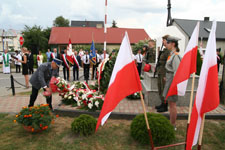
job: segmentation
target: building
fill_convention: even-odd
[[[183,55],[186,47],[194,29],[198,21],[200,21],[199,40],[199,47],[202,40],[202,45],[203,49],[207,47],[206,46],[210,31],[212,25],[212,21],[210,21],[209,17],[205,17],[204,20],[198,20],[178,19],[173,19],[172,21],[172,25],[165,28],[163,32],[161,33],[161,37],[160,37],[158,38],[157,39],[157,47],[160,47],[161,45],[161,38],[164,35],[167,34],[179,37],[181,39],[179,42],[180,51],[181,55]],[[216,36],[216,40],[217,48],[221,48],[222,49],[222,53],[224,53],[225,47],[225,22],[222,22],[218,21],[217,23]]]
[[[71,21],[71,27],[90,27],[103,28],[104,26],[104,22],[102,21],[88,21],[84,20],[86,21]]]
[[[3,51],[3,41],[4,43],[4,49],[8,49],[10,51],[20,50],[20,44],[19,39],[21,35],[21,31],[11,29],[7,30],[0,29],[0,51]]]
[[[104,28],[88,27],[52,27],[49,43],[53,49],[54,47],[59,48],[57,49],[61,51],[61,50],[65,49],[68,44],[70,36],[73,47],[77,46],[81,46],[90,45],[93,39],[95,43],[95,44],[99,44],[103,45],[104,41]],[[117,48],[118,50],[120,46],[125,33],[127,30],[131,45],[133,45],[141,40],[151,39],[144,29],[121,28],[120,28],[107,28],[107,36],[106,34],[107,48],[110,51]]]

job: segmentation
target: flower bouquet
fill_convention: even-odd
[[[18,123],[23,125],[26,130],[33,132],[39,132],[48,129],[51,124],[54,123],[54,116],[51,112],[49,108],[48,104],[41,104],[41,105],[30,107],[23,107],[19,114],[16,115],[16,120],[15,118],[14,122],[18,122]]]

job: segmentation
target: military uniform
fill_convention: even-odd
[[[148,64],[149,63],[154,63],[155,61],[155,49],[153,48],[149,48],[146,53],[143,60],[146,61],[144,62]]]
[[[181,56],[179,56],[179,54],[174,50],[170,52],[170,56],[169,56],[167,61],[166,64],[165,69],[166,67],[166,82],[163,92],[163,97],[167,97],[166,96],[169,90],[171,84],[173,80],[175,74],[177,70],[181,60]],[[174,96],[169,96],[167,100],[170,101],[176,102],[178,100],[178,96],[176,95],[172,95]]]
[[[170,51],[165,48],[164,48],[162,52],[161,50],[157,64],[158,65],[157,67],[157,71],[158,79],[157,77],[158,85],[158,90],[159,96],[161,100],[162,104],[164,101],[163,92],[165,84],[165,80],[164,79],[166,75],[166,70],[165,66],[167,61],[168,56],[170,55]]]
[[[30,107],[33,106],[36,99],[38,95],[38,92],[40,88],[48,87],[51,77],[53,76],[57,77],[58,76],[58,72],[56,68],[56,70],[53,70],[51,67],[51,62],[47,62],[40,65],[37,70],[32,76],[30,79],[30,82],[32,86],[32,94],[30,96],[30,102],[28,106]],[[52,96],[50,96],[46,98],[46,102],[48,103],[50,108],[52,109]]]

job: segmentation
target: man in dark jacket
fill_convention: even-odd
[[[51,89],[49,87],[49,83],[51,79],[52,75],[53,76],[57,77],[58,75],[58,71],[57,71],[61,63],[61,60],[55,58],[52,62],[49,62],[41,64],[40,67],[38,67],[37,71],[31,76],[30,81],[30,82],[32,86],[32,92],[30,96],[30,101],[28,107],[29,107],[33,106],[38,95],[38,92],[40,88],[43,88],[45,92],[46,91],[51,92]],[[52,96],[47,96],[46,99],[47,105],[48,103],[51,110],[52,108]]]
[[[79,80],[79,70],[81,63],[81,59],[77,52],[78,51],[74,51],[74,56],[76,59],[76,63],[74,59],[73,72],[73,79],[75,82],[77,76],[77,80]]]

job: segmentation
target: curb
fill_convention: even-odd
[[[61,109],[58,108],[54,109],[54,111],[55,114],[59,114],[61,116],[77,117],[82,114],[87,114],[92,116],[96,118],[98,118],[98,117],[100,113],[99,111],[95,112],[92,112],[84,110],[75,110]],[[112,112],[110,116],[110,119],[120,119],[131,120],[139,113],[126,113]],[[208,119],[221,120],[225,120],[225,114],[206,114],[205,118]],[[180,114],[177,114],[177,120],[187,120],[188,118],[188,114],[184,113]],[[168,113],[161,114],[169,119],[169,115]]]

